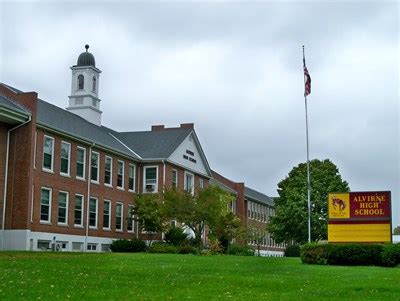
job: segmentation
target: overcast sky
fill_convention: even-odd
[[[194,122],[196,131],[212,168],[227,177],[272,196],[277,196],[277,184],[295,166],[306,159],[304,100],[303,96],[302,45],[306,46],[306,62],[312,78],[312,92],[309,99],[310,158],[330,159],[336,164],[353,191],[391,190],[395,225],[400,224],[400,182],[399,57],[399,6],[394,3],[280,3],[276,2],[208,3],[140,3],[128,2],[117,4],[84,2],[68,4],[30,3],[4,3],[0,3],[0,81],[25,91],[36,91],[42,99],[61,107],[67,108],[71,82],[70,66],[74,65],[85,44],[89,44],[101,74],[99,92],[104,125],[120,131],[148,130],[152,124],[164,124],[169,127],[185,122]]]

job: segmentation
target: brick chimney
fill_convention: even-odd
[[[180,126],[180,128],[190,129],[194,129],[194,123],[181,123]]]
[[[161,131],[165,129],[165,125],[152,125],[151,130],[152,131]]]

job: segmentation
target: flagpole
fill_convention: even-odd
[[[310,171],[309,150],[309,139],[308,124],[308,120],[307,99],[307,95],[305,92],[304,96],[305,102],[305,109],[306,129],[306,139],[307,159],[307,194],[308,214],[308,241],[310,244],[311,240],[311,202],[310,198],[311,194],[310,175]],[[304,45],[302,46],[303,50],[303,69],[305,66],[305,62]],[[306,78],[304,78],[305,83],[306,85]]]

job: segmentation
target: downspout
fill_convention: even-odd
[[[89,228],[89,206],[90,198],[91,178],[91,165],[92,149],[95,145],[95,143],[93,142],[89,149],[89,156],[87,165],[88,169],[87,176],[88,174],[87,181],[88,181],[87,188],[87,195],[86,214],[86,230],[85,235],[84,252],[87,252],[87,243]]]
[[[5,221],[6,203],[7,193],[8,177],[8,173],[9,153],[9,149],[10,133],[15,130],[30,122],[32,118],[33,117],[29,116],[28,120],[25,122],[15,127],[8,130],[7,135],[6,157],[5,168],[5,179],[4,183],[3,200],[2,224],[2,250],[4,250],[4,246],[5,226]]]
[[[138,163],[138,167],[137,172],[138,173],[137,178],[137,188],[136,192],[137,191],[136,195],[140,193],[140,182],[141,180],[140,175],[140,171],[143,165],[140,163]],[[140,222],[136,221],[136,237],[138,240],[139,236],[139,223]]]
[[[163,166],[163,173],[162,188],[164,194],[165,191],[165,178],[166,172],[165,168],[166,168],[165,160],[162,160]],[[162,240],[164,240],[165,233],[164,232],[160,233],[162,234],[161,237],[162,235]]]

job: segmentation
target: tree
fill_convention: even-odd
[[[398,227],[394,228],[393,233],[393,235],[400,235],[400,226],[396,226]]]
[[[204,246],[201,238],[207,224],[210,229],[216,228],[222,217],[229,213],[228,204],[234,199],[231,195],[216,186],[210,186],[199,191],[193,195],[185,191],[173,189],[166,189],[164,193],[164,205],[165,215],[170,219],[176,219],[178,222],[183,223],[193,231],[196,244],[199,250]]]
[[[289,244],[303,243],[308,241],[308,216],[307,193],[307,167],[306,163],[302,163],[292,169],[287,177],[278,184],[278,192],[279,196],[275,201],[275,215],[270,219],[269,229],[274,239],[278,243],[285,242]],[[337,167],[330,160],[326,159],[322,161],[315,159],[310,162],[311,205],[311,237],[312,241],[327,240],[327,201],[329,192],[349,192],[349,186],[347,182],[342,180],[341,176]]]
[[[227,214],[221,215],[219,222],[212,228],[210,230],[210,234],[220,241],[221,244],[225,251],[229,254],[230,250],[230,244],[232,239],[241,236],[245,230],[242,225],[240,218],[232,212],[228,212]]]
[[[165,227],[165,222],[166,220],[163,208],[162,202],[162,198],[160,194],[138,194],[135,199],[134,207],[133,208],[133,212],[135,219],[138,223],[140,228],[148,233],[151,246],[151,244],[154,233],[155,234],[163,231]]]

